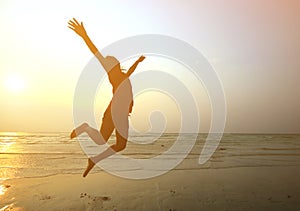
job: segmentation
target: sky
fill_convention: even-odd
[[[67,21],[74,17],[84,22],[89,35],[99,50],[125,37],[144,34],[159,34],[171,36],[189,43],[203,54],[212,65],[223,85],[227,106],[227,118],[225,132],[232,133],[300,133],[300,87],[299,83],[300,73],[300,0],[277,1],[267,0],[234,0],[218,1],[186,0],[118,1],[114,0],[106,1],[67,1],[1,0],[0,5],[0,54],[1,58],[0,63],[0,131],[45,132],[67,132],[73,128],[73,97],[77,81],[82,71],[92,56],[82,40],[73,32],[67,28]],[[149,128],[149,115],[152,111],[161,110],[168,119],[167,132],[177,132],[180,125],[178,108],[172,99],[162,93],[145,93],[137,96],[131,123],[135,129],[146,132]],[[211,113],[210,102],[204,88],[200,86],[198,92],[202,103],[199,109],[201,120],[200,132],[206,132],[210,129]],[[95,112],[98,123],[111,96],[111,89],[106,79],[95,100]],[[174,69],[174,73],[185,70],[179,64],[172,64],[152,58],[147,58],[136,71],[143,71],[153,68]],[[133,61],[130,60],[121,65],[127,69]]]

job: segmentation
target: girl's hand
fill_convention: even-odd
[[[142,62],[146,57],[142,55],[142,56],[139,57],[138,62]]]
[[[68,28],[72,29],[72,30],[80,36],[83,37],[87,35],[87,34],[83,25],[83,23],[82,21],[79,25],[79,23],[74,17],[73,20],[69,20],[68,24]]]

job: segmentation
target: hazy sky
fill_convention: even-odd
[[[1,0],[0,5],[0,54],[1,58],[0,67],[0,131],[69,131],[73,128],[72,107],[73,94],[79,75],[92,56],[82,40],[67,28],[67,21],[74,16],[83,21],[90,36],[99,49],[128,36],[151,33],[167,35],[186,41],[198,49],[211,63],[218,74],[223,84],[227,102],[227,117],[226,132],[277,133],[300,133],[300,59],[300,1],[296,0],[241,0],[211,1],[191,0],[181,1],[177,0],[127,1],[37,1],[29,0],[25,1]],[[159,93],[156,97],[145,94],[136,101],[141,102],[161,99],[164,104],[161,108],[168,114],[168,108],[174,112],[176,108],[169,99],[163,101]],[[199,109],[203,118],[201,132],[209,130],[210,119],[208,99],[203,99],[203,106]],[[141,126],[145,116],[150,108],[142,108],[137,102],[135,121],[136,127],[142,130],[147,128],[147,124]],[[100,102],[95,112],[100,118],[110,95],[106,94],[104,102]],[[177,118],[170,121],[169,129],[176,131],[179,126]],[[139,70],[151,67],[151,58],[149,60]],[[109,93],[111,89],[104,89]],[[128,64],[124,64],[127,69]]]

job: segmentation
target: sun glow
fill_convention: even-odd
[[[19,75],[11,75],[7,76],[4,82],[5,87],[9,90],[15,92],[20,92],[24,91],[25,87],[25,82],[23,78]]]

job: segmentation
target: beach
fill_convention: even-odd
[[[146,180],[129,180],[116,177],[104,172],[90,175],[85,179],[78,175],[60,175],[38,178],[30,178],[10,180],[6,180],[3,185],[8,187],[5,193],[5,197],[1,196],[1,206],[3,210],[116,210],[300,210],[300,185],[299,181],[300,171],[298,167],[247,167],[245,168],[236,168],[209,170],[211,169],[184,171],[182,170],[174,170],[162,176]]]
[[[15,141],[23,140],[19,144],[11,145],[11,150],[1,154],[1,170],[2,180],[0,180],[0,210],[7,210],[300,210],[300,185],[299,181],[300,171],[299,135],[239,135],[225,134],[217,150],[209,161],[202,166],[197,163],[199,153],[206,135],[199,135],[196,144],[185,160],[174,169],[158,177],[138,180],[126,179],[109,174],[96,166],[86,178],[81,177],[86,165],[86,157],[76,141],[67,141],[67,135],[35,135],[35,139],[27,135],[15,137]],[[46,156],[40,151],[44,148],[39,141],[40,146],[32,147],[31,152],[25,143],[33,143],[33,140],[49,140],[51,136],[51,142],[57,144],[52,153],[49,146],[47,152],[48,162],[44,166],[36,160],[42,160]],[[158,151],[172,143],[175,134],[162,135],[160,140],[144,150],[153,152]],[[137,149],[133,143],[124,154],[130,156],[149,156],[149,154],[133,153]],[[27,166],[25,171],[25,158],[34,161],[36,165]],[[12,161],[23,161],[23,167],[15,165]],[[24,153],[16,153],[15,150],[22,148]],[[48,141],[44,141],[46,145],[51,145]],[[73,152],[67,155],[66,151]],[[165,142],[163,146],[159,141]]]

